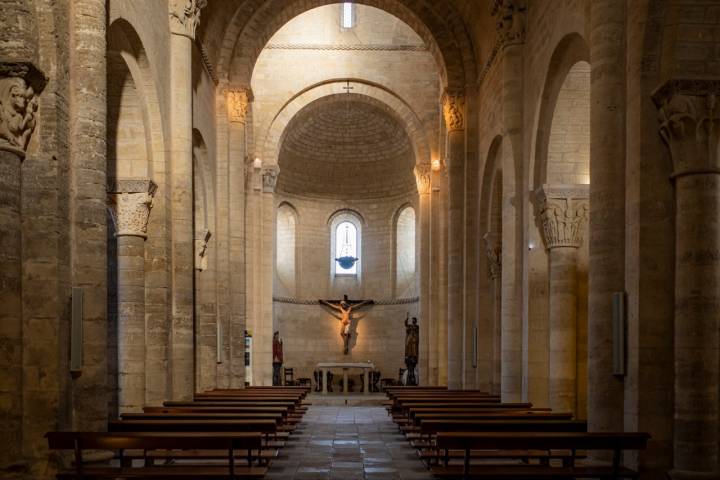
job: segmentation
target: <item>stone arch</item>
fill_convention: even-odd
[[[557,101],[564,83],[572,68],[580,62],[589,62],[589,47],[584,38],[579,33],[571,33],[562,38],[556,47],[551,57],[545,79],[540,107],[538,112],[537,127],[535,143],[535,155],[531,159],[530,171],[532,172],[530,191],[535,191],[545,183],[547,177],[548,157],[550,142],[550,135]]]
[[[421,120],[412,109],[409,104],[392,91],[375,83],[359,79],[331,79],[315,85],[310,86],[298,93],[289,100],[285,104],[275,116],[267,130],[258,143],[261,147],[261,157],[265,162],[277,163],[282,142],[287,126],[297,113],[314,101],[327,96],[348,93],[342,88],[348,81],[357,84],[352,99],[369,102],[374,101],[379,103],[391,111],[404,127],[412,143],[417,164],[430,163],[430,143]]]
[[[503,137],[498,135],[492,141],[486,158],[485,167],[482,178],[481,183],[480,220],[480,228],[482,233],[487,232],[498,226],[492,219],[493,214],[492,210],[498,188],[498,178],[501,193],[502,189],[502,157]],[[500,228],[503,222],[500,222]]]
[[[192,135],[193,157],[193,177],[194,175],[193,187],[196,197],[196,205],[201,207],[199,211],[196,207],[194,220],[196,234],[204,229],[210,229],[214,215],[214,193],[212,172],[208,156],[208,150],[205,142],[199,130],[193,128]]]
[[[117,62],[123,62],[136,90],[140,104],[144,129],[144,140],[147,159],[145,176],[153,178],[155,172],[165,172],[165,156],[164,139],[159,99],[153,78],[149,61],[143,44],[139,36],[131,24],[124,19],[115,19],[108,29],[108,61],[110,66],[113,59]],[[108,67],[108,77],[112,74]]]
[[[276,223],[276,244],[274,273],[276,282],[273,291],[273,296],[288,297],[295,297],[299,284],[299,234],[299,213],[293,204],[287,201],[281,201],[277,208]]]
[[[411,203],[406,202],[396,209],[392,221],[392,258],[393,266],[392,270],[393,274],[393,293],[395,298],[407,298],[415,295],[414,287],[417,270],[417,257],[416,253],[417,245],[417,210]],[[411,247],[410,255],[403,255],[401,251],[402,247]],[[412,228],[401,231],[401,228],[409,226],[402,224],[412,220]],[[408,260],[412,262],[412,267],[408,268],[404,263]],[[412,218],[405,217],[408,212],[412,212]]]
[[[331,266],[330,273],[332,279],[336,274],[336,263],[335,259],[339,254],[336,248],[336,240],[337,230],[340,225],[345,222],[349,222],[355,226],[356,230],[356,250],[359,260],[356,264],[356,271],[355,275],[359,280],[362,276],[362,266],[364,262],[363,239],[365,220],[360,213],[353,209],[345,208],[336,211],[328,218],[328,230],[330,241],[330,262]]]
[[[407,23],[424,41],[436,60],[444,86],[452,91],[464,91],[465,86],[474,84],[477,74],[475,57],[471,40],[460,15],[449,2],[439,2],[424,0],[358,0],[357,3],[381,9]],[[220,78],[232,84],[249,84],[255,61],[269,39],[290,19],[308,10],[337,2],[336,0],[250,0],[236,10],[232,20],[224,33],[217,68]]]

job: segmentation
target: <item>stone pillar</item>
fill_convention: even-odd
[[[245,256],[246,246],[245,217],[235,212],[245,212],[246,189],[245,174],[246,152],[246,122],[253,96],[250,88],[228,89],[227,98],[229,129],[229,161],[230,183],[233,187],[229,190],[230,240],[230,327],[228,331],[230,350],[230,388],[244,388],[245,376],[244,355],[245,351],[244,334],[246,326],[246,260]]]
[[[501,387],[502,401],[515,402],[527,399],[527,391],[523,369],[523,333],[522,300],[523,256],[525,252],[525,242],[523,237],[525,196],[523,185],[527,185],[523,154],[523,55],[525,35],[525,16],[526,8],[524,0],[497,0],[492,12],[495,19],[502,65],[502,105],[503,137],[502,162],[503,174],[502,223],[502,266],[501,329],[502,354],[501,368],[502,372]]]
[[[577,392],[577,309],[578,299],[577,260],[578,250],[582,243],[588,212],[588,185],[574,185],[572,186],[544,186],[538,193],[538,215],[549,260],[549,393],[550,407],[555,411],[576,413],[577,408],[576,402]]]
[[[653,98],[660,111],[660,132],[671,152],[676,199],[675,310],[674,344],[675,366],[674,467],[668,475],[674,479],[718,478],[718,376],[720,372],[718,336],[720,299],[720,157],[718,150],[720,139],[720,81],[672,80],[655,92]]]
[[[114,224],[117,243],[117,305],[118,371],[118,405],[120,413],[131,412],[141,412],[145,402],[146,372],[145,325],[145,242],[147,236],[147,228],[153,197],[157,188],[156,184],[148,179],[116,179],[109,189],[110,208]]]
[[[429,361],[430,367],[430,385],[439,385],[439,373],[440,351],[439,347],[440,329],[441,318],[444,317],[439,305],[440,297],[440,252],[439,248],[440,240],[440,191],[439,186],[432,184],[430,206],[431,211],[430,218],[430,261],[428,274],[430,281],[430,296],[429,315],[431,316]],[[436,182],[437,174],[431,175],[431,181]]]
[[[464,98],[461,94],[446,92],[443,97],[443,110],[447,132],[447,150],[449,183],[448,194],[448,305],[447,313],[448,319],[448,389],[460,389],[463,385],[464,343],[463,339],[464,309],[464,186],[465,148]]]
[[[192,45],[201,10],[206,4],[206,0],[171,0],[169,4],[170,40],[170,96],[171,178],[171,278],[172,320],[170,342],[171,397],[176,400],[191,400],[194,390],[193,313],[194,290],[193,285],[193,174],[192,151]]]
[[[261,161],[255,161],[250,166],[248,175],[246,219],[248,242],[247,282],[248,300],[248,329],[253,335],[253,385],[272,385],[272,340],[273,306],[272,300],[275,232],[275,212],[274,191],[279,171],[276,164],[263,165]]]
[[[36,96],[41,92],[45,84],[45,76],[31,64],[20,63],[14,64],[0,63],[0,306],[0,343],[3,347],[3,353],[0,357],[0,368],[3,378],[0,388],[0,443],[3,447],[0,451],[0,471],[21,463],[23,455],[23,364],[22,255],[21,222],[21,164],[35,126],[38,103]]]
[[[624,424],[624,388],[622,379],[612,375],[612,293],[625,290],[625,137],[626,133],[625,18],[626,0],[598,0],[590,3],[591,37],[590,41],[591,85],[591,148],[589,200],[592,208],[588,229],[589,261],[588,296],[588,429],[592,431],[622,431]]]
[[[502,354],[501,331],[502,327],[501,323],[502,287],[501,281],[502,275],[502,249],[501,238],[499,234],[495,232],[487,232],[484,237],[486,245],[486,250],[488,269],[488,274],[492,282],[493,288],[493,304],[491,340],[492,350],[491,394],[498,395],[501,393],[501,366]]]
[[[438,320],[438,335],[437,339],[438,349],[438,381],[440,386],[448,386],[448,380],[448,290],[448,187],[447,168],[443,166],[441,172],[437,177],[439,186],[438,219],[437,251],[438,255],[438,273],[436,281],[438,285],[438,306],[437,310]]]
[[[432,330],[430,308],[430,253],[431,178],[432,172],[429,164],[419,164],[414,168],[419,197],[419,225],[415,228],[419,229],[418,255],[420,268],[416,271],[419,277],[420,307],[419,317],[420,324],[419,379],[419,384],[423,386],[428,385],[430,380],[430,346]]]

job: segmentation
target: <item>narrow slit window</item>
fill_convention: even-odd
[[[354,4],[351,2],[343,2],[341,9],[341,24],[343,29],[352,29],[355,25],[355,15]]]

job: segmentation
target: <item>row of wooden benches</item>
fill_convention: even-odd
[[[587,432],[587,422],[574,419],[571,413],[554,412],[546,408],[535,408],[531,403],[501,403],[499,398],[479,391],[454,391],[439,387],[394,387],[387,390],[388,399],[387,408],[393,419],[436,477],[493,479],[516,478],[546,479],[553,478],[636,478],[638,473],[622,464],[622,451],[645,449],[649,434],[633,432]],[[609,463],[590,462],[586,456],[593,451],[611,451],[613,456]]]
[[[119,419],[110,421],[107,432],[47,432],[47,437],[50,450],[69,450],[74,452],[72,466],[59,470],[57,479],[145,478],[162,479],[217,479],[262,478],[266,473],[270,461],[290,437],[308,407],[303,401],[310,390],[306,387],[253,387],[241,390],[218,390],[195,395],[192,401],[169,401],[160,406],[144,407],[143,412],[123,413]],[[99,464],[87,463],[87,450],[112,451],[112,459]]]

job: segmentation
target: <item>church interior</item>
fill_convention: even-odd
[[[0,0],[0,479],[237,478],[299,479],[562,478],[720,479],[720,2],[716,0],[96,0]]]

